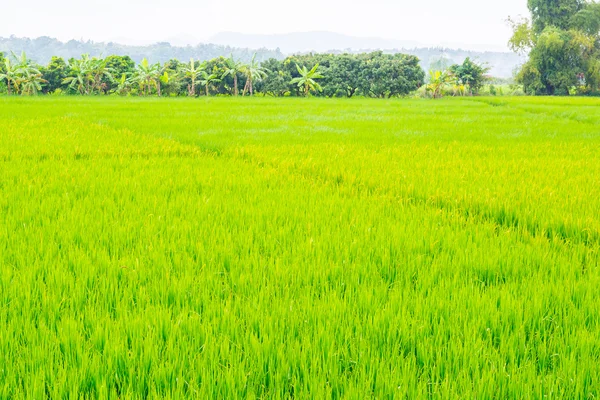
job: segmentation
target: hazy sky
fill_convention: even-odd
[[[25,1],[3,1],[1,9],[0,36],[16,35],[30,37],[49,36],[64,40],[74,39],[109,40],[133,43],[149,43],[177,38],[187,37],[192,41],[204,41],[214,34],[223,31],[265,34],[323,30],[359,36],[374,36],[392,39],[413,40],[429,45],[449,43],[469,45],[485,44],[496,49],[505,48],[510,32],[504,21],[506,16],[526,15],[526,0],[371,0],[367,1],[349,0],[229,0],[225,1],[185,0],[171,1],[153,0],[29,0]],[[309,10],[304,17],[302,10]]]

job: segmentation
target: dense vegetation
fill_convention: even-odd
[[[177,96],[219,95],[234,94],[251,95],[256,92],[273,96],[306,96],[310,94],[331,97],[351,97],[358,94],[367,97],[393,97],[405,95],[419,88],[424,83],[424,73],[417,58],[413,56],[398,54],[391,55],[380,52],[365,54],[344,54],[338,55],[324,54],[293,56],[281,61],[273,58],[260,64],[254,56],[248,63],[235,59],[221,57],[205,62],[191,60],[187,63],[171,60],[163,64],[159,63],[150,64],[146,58],[137,64],[128,56],[111,56],[104,58],[96,58],[85,55],[79,59],[64,60],[56,56],[45,66],[39,66],[27,58],[24,52],[19,58],[14,53],[7,57],[0,54],[0,83],[8,94],[64,93],[86,95],[101,94]]]
[[[0,97],[0,399],[113,398],[339,398],[520,399],[543,398],[594,399],[600,397],[600,185],[600,101],[580,98],[476,98],[399,101],[243,98],[162,101],[148,98]]]
[[[515,32],[509,43],[515,51],[528,53],[529,58],[518,73],[518,78],[527,93],[544,95],[589,94],[598,94],[600,86],[600,4],[583,0],[528,0],[528,6],[531,13],[531,19],[512,21]]]

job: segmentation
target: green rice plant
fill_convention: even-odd
[[[0,98],[0,398],[172,398],[598,398],[600,389],[600,213],[600,109],[598,100],[579,98],[448,98],[433,102],[413,100],[221,98],[201,99],[85,98]]]

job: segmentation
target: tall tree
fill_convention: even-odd
[[[539,34],[548,26],[554,26],[561,29],[566,30],[570,28],[572,23],[572,19],[575,14],[585,7],[586,3],[584,0],[528,0],[528,7],[531,13],[532,24],[535,32]]]
[[[600,27],[600,6],[596,3],[579,0],[527,0],[531,15],[531,20],[511,21],[514,33],[509,42],[510,47],[517,52],[529,54],[528,60],[522,67],[517,77],[518,81],[524,85],[526,93],[551,95],[572,93],[572,88],[582,88],[586,91],[598,91],[600,80],[600,42],[597,37]]]

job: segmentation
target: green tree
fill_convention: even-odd
[[[120,83],[120,78],[125,74],[127,78],[130,78],[133,74],[135,70],[135,62],[128,56],[111,55],[111,56],[105,58],[105,65],[107,70],[111,73],[112,77],[119,77],[119,80],[111,79],[105,76],[102,80],[102,87],[104,87],[106,91],[115,91]]]
[[[514,33],[508,44],[514,51],[528,54],[528,60],[522,67],[517,76],[517,80],[523,84],[525,92],[532,94],[563,95],[572,93],[575,86],[583,91],[597,91],[600,80],[600,42],[597,37],[600,27],[600,5],[582,0],[527,0],[531,16],[531,23],[527,20],[511,21]]]
[[[322,88],[316,80],[321,79],[324,77],[318,72],[319,64],[317,64],[309,70],[303,65],[301,69],[297,64],[296,66],[297,70],[301,77],[293,78],[291,81],[292,84],[296,84],[299,88],[303,88],[304,96],[308,96],[311,91],[322,91]]]
[[[465,85],[469,91],[471,95],[477,94],[485,82],[486,78],[485,74],[489,71],[489,68],[472,61],[468,56],[462,64],[456,64],[450,67],[450,71],[457,80],[459,84]]]
[[[43,88],[43,93],[50,93],[62,88],[63,84],[63,80],[67,77],[68,70],[68,66],[64,59],[60,57],[53,56],[51,60],[48,65],[40,69],[42,73],[42,77],[46,82]]]
[[[572,17],[585,7],[586,3],[584,0],[528,0],[528,7],[531,13],[532,26],[534,31],[538,34],[545,30],[548,26],[553,26],[563,30],[566,30],[572,27]]]

